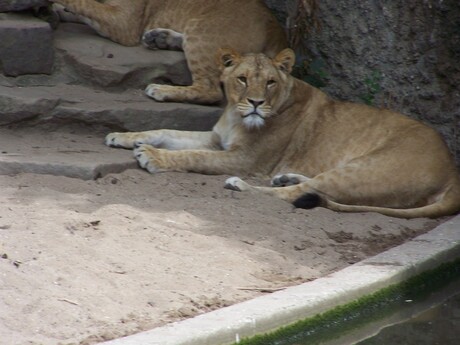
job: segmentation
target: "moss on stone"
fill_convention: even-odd
[[[460,278],[460,259],[444,264],[433,270],[428,270],[401,283],[395,284],[380,290],[373,294],[364,296],[352,302],[337,307],[321,314],[302,320],[269,333],[244,339],[237,345],[312,345],[336,338],[350,331],[389,315],[396,311],[407,300],[420,301],[426,298],[433,292]]]

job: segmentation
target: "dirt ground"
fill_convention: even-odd
[[[403,242],[436,226],[440,222],[426,219],[405,220],[391,218],[376,214],[340,214],[321,208],[310,210],[295,209],[287,203],[256,193],[239,193],[223,189],[226,176],[207,176],[189,173],[165,173],[151,175],[140,169],[133,169],[89,181],[57,176],[30,174],[0,176],[0,311],[0,343],[12,345],[51,344],[92,344],[124,336],[223,307],[289,286],[312,280],[338,270]],[[250,183],[265,184],[269,182],[251,178]]]

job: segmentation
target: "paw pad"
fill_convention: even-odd
[[[282,174],[284,175],[278,175],[273,178],[270,184],[274,187],[284,187],[299,184],[300,180],[296,177],[294,176],[290,176],[286,174]]]
[[[182,34],[176,32],[172,30],[168,29],[157,28],[144,32],[141,40],[143,45],[149,49],[153,49],[154,50],[158,49],[169,50],[182,50],[183,40]]]

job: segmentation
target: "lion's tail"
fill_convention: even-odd
[[[414,218],[423,217],[434,218],[451,215],[455,214],[460,211],[460,184],[457,180],[453,185],[451,185],[437,201],[431,204],[419,207],[407,209],[401,209],[382,207],[371,206],[351,205],[343,204],[326,199],[322,199],[322,206],[335,211],[344,212],[376,212],[388,216],[400,218]],[[303,208],[311,208],[310,206],[302,207],[302,203],[300,199],[294,203],[295,206]],[[311,193],[309,196],[300,197],[310,201],[313,199]],[[308,205],[308,202],[303,204]]]

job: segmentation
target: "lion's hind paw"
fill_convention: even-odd
[[[154,29],[145,31],[141,39],[142,43],[146,48],[155,50],[156,49],[172,50],[181,51],[183,46],[183,35],[171,29],[158,28]]]
[[[224,188],[227,189],[235,191],[241,191],[248,190],[250,186],[238,177],[230,177],[225,182],[225,184]]]
[[[290,173],[286,174],[280,174],[273,177],[271,181],[271,186],[274,187],[284,187],[298,184],[304,182],[308,180],[308,178],[302,175]]]

